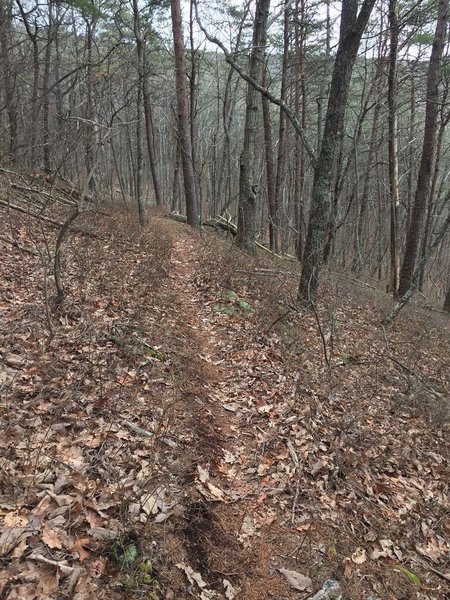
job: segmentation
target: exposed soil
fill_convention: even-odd
[[[315,315],[298,309],[294,303],[297,265],[264,254],[253,260],[241,256],[226,238],[211,233],[200,237],[182,225],[154,214],[147,232],[138,231],[132,214],[123,213],[96,223],[96,237],[71,233],[63,249],[63,278],[67,297],[55,307],[51,265],[46,258],[42,227],[12,214],[0,233],[38,255],[4,244],[0,269],[0,387],[0,464],[1,470],[0,599],[23,598],[241,598],[247,600],[309,598],[327,578],[340,581],[345,599],[444,599],[449,597],[448,398],[449,353],[448,316],[415,305],[409,306],[387,332],[378,324],[391,299],[383,294],[337,275],[327,274]],[[295,591],[278,569],[290,569],[311,579],[310,586]],[[48,246],[54,245],[54,234],[44,229]]]

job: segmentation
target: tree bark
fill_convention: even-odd
[[[195,229],[200,230],[200,224],[195,186],[192,149],[192,143],[188,125],[186,101],[185,60],[180,0],[171,0],[171,6],[172,24],[175,58],[177,107],[178,115],[179,143],[180,143],[186,206],[187,222]]]
[[[257,225],[256,221],[259,195],[258,188],[258,179],[256,171],[256,153],[257,133],[261,103],[260,93],[248,82],[247,89],[245,123],[243,147],[240,160],[239,198],[238,215],[238,231],[236,237],[236,245],[249,254],[256,254],[256,245]],[[250,58],[249,73],[250,78],[258,84],[262,84],[264,64],[264,49],[266,42],[267,28],[270,0],[257,0],[253,34],[252,49]]]
[[[276,242],[276,224],[275,187],[275,180],[273,150],[272,127],[270,116],[270,105],[268,99],[262,96],[262,106],[264,130],[265,151],[266,169],[267,191],[269,210],[269,245],[271,250],[275,252]],[[264,72],[263,84],[266,88],[267,82],[266,80],[267,66]]]
[[[12,44],[12,37],[11,33],[12,27],[12,4],[10,0],[2,0],[0,3],[0,37],[1,63],[3,68],[4,92],[4,98],[7,111],[8,121],[8,153],[10,161],[13,163],[17,161],[18,143],[17,137],[18,129],[18,124],[17,120],[18,112],[15,75],[12,68],[10,47]]]
[[[324,258],[324,252],[330,212],[332,179],[335,165],[337,148],[343,125],[351,77],[362,35],[376,0],[365,0],[357,16],[358,0],[343,0],[341,18],[340,39],[334,65],[326,118],[319,156],[314,176],[310,215],[303,265],[298,294],[298,301],[309,304],[315,299]]]
[[[389,0],[389,20],[390,42],[388,83],[388,139],[390,206],[390,277],[388,290],[395,295],[398,287],[399,268],[398,245],[397,239],[398,235],[399,189],[398,148],[397,113],[397,63],[398,41],[399,29],[397,11],[397,0]]]
[[[450,286],[449,284],[447,291],[443,306],[443,310],[446,312],[450,313]]]
[[[398,296],[403,297],[411,286],[418,252],[420,245],[427,200],[430,188],[434,153],[439,105],[439,70],[446,39],[448,19],[449,0],[439,0],[437,21],[427,77],[427,96],[425,118],[425,125],[421,159],[413,208],[412,207],[411,221],[408,228],[398,291]]]

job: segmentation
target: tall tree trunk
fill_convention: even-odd
[[[172,25],[175,57],[177,106],[178,116],[179,144],[180,142],[186,205],[187,222],[196,229],[200,229],[200,224],[195,186],[193,162],[192,145],[188,124],[186,101],[185,60],[180,0],[171,0],[171,5]]]
[[[294,25],[296,61],[298,70],[297,76],[295,78],[295,99],[294,103],[295,107],[295,114],[305,132],[306,128],[307,98],[304,47],[305,43],[305,0],[296,0]],[[294,187],[295,209],[295,223],[296,229],[295,252],[299,261],[302,261],[303,247],[303,201],[305,182],[305,151],[304,146],[298,135],[295,138],[294,161]]]
[[[275,177],[273,151],[272,126],[270,116],[270,106],[269,101],[264,95],[262,98],[262,106],[264,130],[266,169],[267,187],[267,191],[269,210],[269,239],[270,249],[276,252],[276,245],[275,240],[276,232],[275,228],[276,218],[275,189]],[[263,84],[267,88],[267,65],[264,71]]]
[[[389,20],[390,42],[389,62],[388,85],[388,140],[390,207],[390,277],[388,290],[395,295],[398,287],[399,260],[398,253],[398,222],[399,200],[399,183],[398,150],[397,111],[397,63],[398,41],[399,29],[397,11],[397,0],[389,0]]]
[[[37,131],[39,111],[39,87],[40,65],[39,54],[38,27],[36,19],[33,30],[29,21],[29,13],[26,12],[21,1],[16,0],[21,16],[24,25],[29,39],[32,45],[33,65],[33,82],[32,87],[31,110],[30,135],[30,157],[29,159],[31,167],[35,168],[37,165]]]
[[[351,77],[362,35],[369,19],[375,0],[364,0],[359,15],[357,14],[358,4],[357,0],[343,0],[339,44],[334,65],[326,117],[320,152],[314,176],[309,224],[298,294],[298,300],[307,304],[314,301],[319,283],[320,272],[323,264],[325,244],[330,212],[332,180],[338,144],[344,122],[345,112]]]
[[[157,206],[162,207],[163,205],[163,199],[159,180],[159,176],[157,168],[157,163],[155,147],[153,119],[150,94],[148,83],[148,76],[146,66],[145,46],[144,45],[143,60],[143,72],[142,85],[145,123],[147,147],[150,169],[152,177],[155,199]]]
[[[42,129],[43,155],[44,171],[51,172],[51,161],[50,116],[50,79],[51,61],[53,37],[53,0],[48,0],[48,9],[47,41],[45,50],[44,67],[42,86]]]
[[[444,117],[443,112],[443,107],[446,105],[448,96],[448,88],[442,100],[442,104],[440,108],[441,116],[439,130],[437,138],[434,167],[430,190],[427,203],[427,212],[425,226],[421,248],[421,256],[427,253],[426,252],[432,227],[435,205],[435,198],[438,186],[442,154],[442,150],[445,134],[446,127],[450,119],[450,111]],[[423,287],[426,270],[426,265],[421,274],[419,284],[419,290],[422,291]]]
[[[87,183],[89,189],[94,196],[96,195],[96,180],[94,171],[95,155],[95,124],[93,78],[93,50],[95,22],[87,16],[86,21],[86,102],[85,117],[86,121],[85,126],[86,133],[85,150],[85,163]]]
[[[448,18],[449,0],[439,0],[437,21],[427,77],[427,93],[424,134],[421,159],[413,208],[407,233],[404,256],[398,290],[398,296],[403,297],[412,284],[418,250],[420,245],[424,218],[431,180],[439,105],[439,68],[446,40]]]
[[[245,122],[243,148],[240,158],[239,199],[238,214],[238,229],[235,241],[238,247],[250,254],[256,254],[256,248],[255,244],[257,231],[258,187],[258,179],[256,171],[256,142],[261,102],[260,93],[249,83],[247,87]],[[251,79],[261,85],[263,77],[264,61],[264,50],[266,43],[267,27],[270,4],[270,0],[257,0],[249,69],[249,74]]]
[[[12,2],[9,0],[0,0],[0,40],[1,62],[3,68],[4,96],[8,119],[8,153],[10,161],[14,163],[17,159],[18,143],[17,135],[18,131],[18,124],[17,120],[18,114],[18,100],[16,92],[16,86],[15,73],[13,72],[11,46],[12,46]]]
[[[142,123],[144,118],[143,103],[143,81],[145,76],[144,71],[144,40],[140,29],[138,0],[133,0],[133,25],[136,43],[137,65],[137,71],[138,81],[136,103],[136,161],[135,194],[138,207],[139,221],[140,226],[143,227],[147,224],[147,215],[143,190],[143,182],[144,158],[142,140]]]
[[[279,130],[276,181],[274,198],[275,202],[275,220],[274,224],[275,236],[275,252],[278,253],[280,249],[280,227],[281,221],[283,192],[285,180],[287,150],[286,145],[286,130],[287,120],[284,111],[280,109],[279,120]],[[284,14],[283,35],[283,51],[280,98],[284,103],[286,100],[287,77],[288,71],[289,39],[289,11],[287,6],[285,6]]]

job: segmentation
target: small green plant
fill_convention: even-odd
[[[112,550],[112,554],[115,561],[122,567],[128,567],[135,563],[137,559],[138,555],[138,550],[136,544],[132,543],[125,545],[119,540],[117,540],[113,543]]]
[[[400,565],[399,565],[394,568],[394,570],[401,573],[412,583],[419,586],[423,584],[420,578],[413,572]]]
[[[250,313],[256,313],[255,309],[248,303],[240,298],[236,292],[232,291],[224,290],[226,291],[219,291],[217,295],[222,299],[230,301],[233,306],[217,304],[212,309],[214,313],[224,314],[228,314],[232,315],[237,314],[237,310],[241,310]]]
[[[246,311],[253,313],[255,312],[255,310],[251,305],[246,302],[242,300],[239,300],[239,304],[238,302],[240,308]]]
[[[236,300],[238,299],[238,295],[236,292],[227,290],[222,291],[218,292],[218,297],[225,299],[232,300]]]
[[[233,315],[236,314],[236,310],[233,307],[229,306],[215,305],[212,309],[214,313],[225,314]]]

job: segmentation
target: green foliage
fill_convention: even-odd
[[[220,298],[224,298],[230,300],[237,300],[238,298],[238,296],[236,292],[227,290],[223,290],[225,291],[221,291],[217,294]]]
[[[213,310],[213,313],[226,314],[232,315],[236,314],[236,310],[233,307],[229,306],[215,305],[212,310]]]
[[[65,0],[65,4],[70,6],[81,12],[81,14],[90,16],[94,18],[100,18],[105,16],[95,5],[94,3],[89,0]]]
[[[251,313],[255,313],[255,309],[248,303],[240,298],[236,292],[229,290],[221,290],[217,295],[221,298],[229,301],[232,306],[228,305],[215,305],[213,308],[213,312],[217,313],[228,314],[236,314],[238,308],[239,309]]]
[[[242,300],[239,300],[239,304],[238,302],[240,308],[249,312],[255,313],[255,310],[251,305],[246,302]]]
[[[131,543],[127,545],[123,545],[123,544],[120,540],[116,540],[113,545],[112,552],[114,559],[119,565],[123,567],[127,567],[133,564],[137,559],[138,555],[138,551],[137,547],[135,543]]]
[[[397,571],[401,573],[412,583],[419,586],[422,585],[422,582],[418,576],[413,572],[400,565],[399,565],[394,569]]]
[[[434,36],[432,33],[424,32],[420,32],[422,33],[418,33],[411,38],[411,40],[413,44],[422,45],[431,45],[433,42]]]

